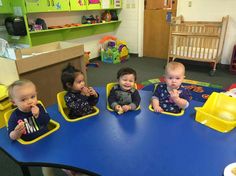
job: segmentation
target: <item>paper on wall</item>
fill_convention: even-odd
[[[110,8],[110,0],[102,0],[102,9],[105,9]]]
[[[121,4],[120,0],[114,0],[114,8],[121,8]]]
[[[14,15],[19,16],[23,16],[22,9],[22,8],[18,6],[14,6],[16,7],[13,7],[14,13]]]

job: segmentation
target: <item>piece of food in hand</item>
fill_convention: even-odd
[[[81,90],[84,95],[89,96],[90,95],[89,90],[89,88],[87,87],[82,87],[82,89]]]
[[[94,91],[92,87],[89,87],[88,90],[90,94],[94,94]]]
[[[232,168],[231,173],[232,171],[232,175],[233,174],[236,176],[236,167]]]
[[[21,119],[17,121],[18,125],[19,125],[17,129],[20,129],[25,127],[25,124]],[[26,134],[26,130],[24,128],[23,133],[24,134]]]
[[[31,109],[31,111],[34,117],[37,118],[39,115],[39,108],[36,106],[32,106]]]
[[[118,112],[117,110],[117,112],[119,115],[124,113],[123,109],[121,107]]]

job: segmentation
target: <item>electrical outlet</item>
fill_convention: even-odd
[[[192,7],[192,1],[188,1],[188,7]]]
[[[131,8],[135,8],[135,3],[132,3],[131,6]]]
[[[128,9],[130,8],[130,4],[128,2],[126,5],[127,10]]]

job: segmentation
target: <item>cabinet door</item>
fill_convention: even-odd
[[[0,14],[11,13],[13,12],[11,5],[11,3],[9,3],[9,0],[0,0],[1,1],[0,4]]]
[[[164,10],[145,10],[144,13],[144,35],[143,52],[144,56],[150,57],[163,58],[167,58],[168,56],[169,33],[170,30],[168,22],[166,20],[166,16],[168,11]]]
[[[71,10],[86,10],[87,8],[86,0],[70,0],[70,6]]]
[[[69,0],[25,0],[26,5],[26,9],[28,13],[31,12],[41,12],[58,11],[68,11],[70,9],[69,6]]]
[[[70,10],[69,1],[70,0],[50,0],[50,4],[51,2],[49,9],[49,11],[68,11]]]
[[[26,8],[27,12],[42,12],[47,11],[50,5],[50,0],[25,0]]]
[[[86,0],[87,2],[87,10],[97,10],[101,9],[101,1],[103,0]]]

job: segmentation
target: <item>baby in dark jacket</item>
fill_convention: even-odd
[[[69,110],[69,117],[72,118],[76,118],[84,116],[93,113],[93,108],[97,103],[99,98],[99,94],[91,87],[87,87],[85,84],[84,75],[82,72],[71,65],[68,65],[62,72],[61,79],[63,86],[64,90],[68,91],[67,92],[64,98],[67,106]]]

